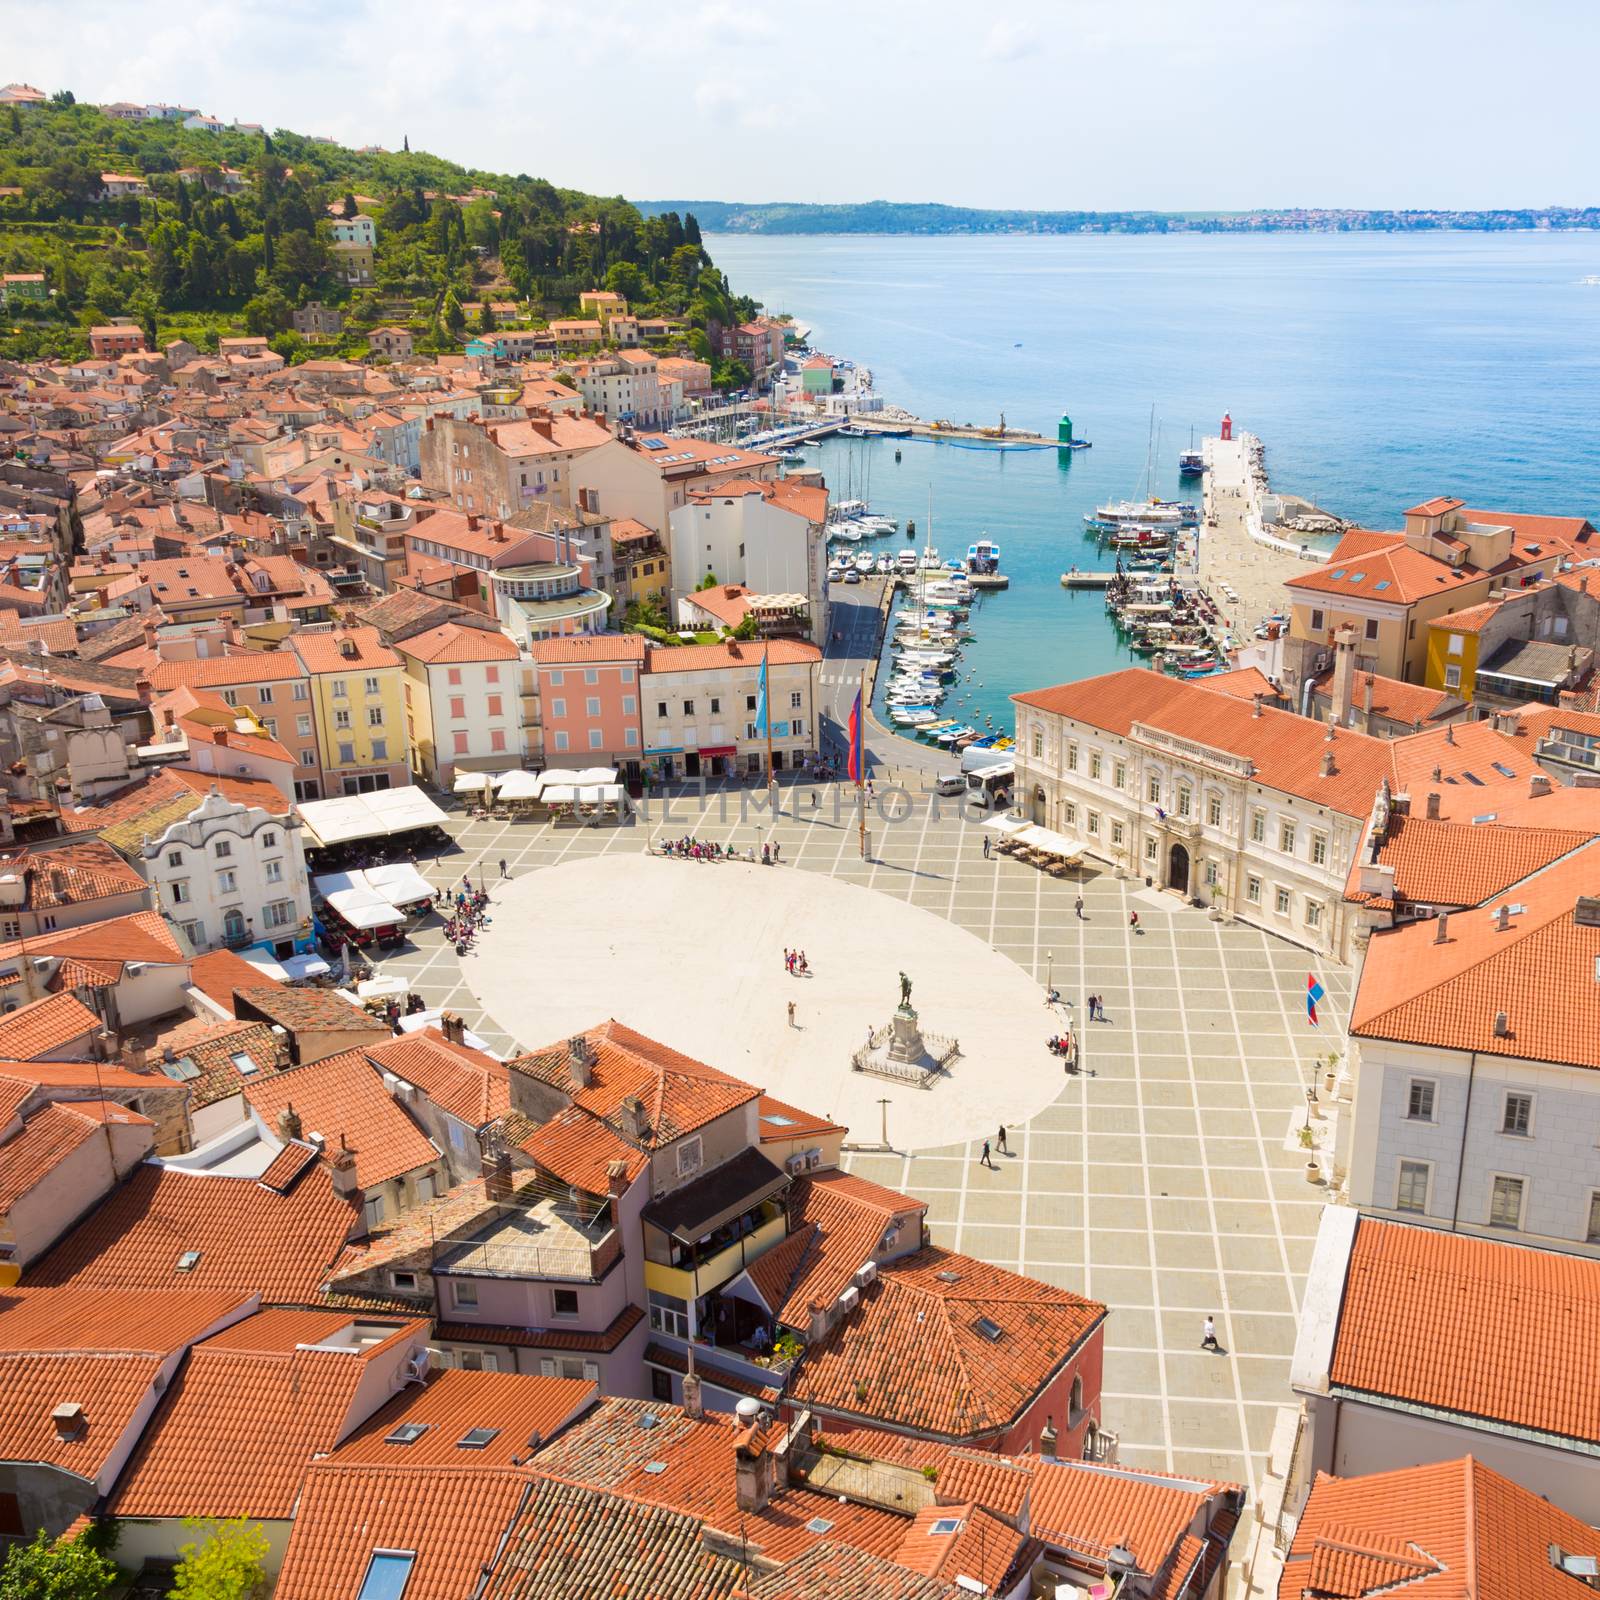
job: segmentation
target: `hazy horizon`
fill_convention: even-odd
[[[651,13],[611,0],[578,10],[538,0],[482,0],[445,17],[425,0],[282,0],[186,10],[143,0],[0,0],[8,48],[5,76],[92,100],[180,101],[216,115],[398,150],[403,142],[478,169],[535,175],[595,193],[731,200],[779,193],[793,203],[929,202],[994,209],[1230,212],[1297,207],[1466,210],[1594,203],[1600,143],[1590,111],[1589,67],[1600,46],[1600,9],[1560,0],[1529,0],[1514,16],[1486,0],[1275,0],[1207,14],[1173,0],[1128,0],[1114,10],[1082,0],[1019,0],[991,20],[949,0],[885,0],[870,9],[830,0],[772,17],[726,0],[695,0]]]

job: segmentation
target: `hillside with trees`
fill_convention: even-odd
[[[601,286],[619,291],[639,313],[682,319],[687,346],[708,359],[707,325],[750,317],[755,305],[735,297],[703,248],[696,218],[669,212],[646,219],[628,202],[562,189],[545,179],[468,169],[420,151],[355,150],[288,131],[188,130],[175,121],[118,121],[62,92],[46,104],[0,111],[0,274],[45,273],[48,293],[38,302],[10,295],[0,324],[0,355],[18,359],[79,356],[87,350],[87,329],[115,317],[137,318],[154,346],[181,335],[208,349],[226,334],[263,334],[290,361],[309,352],[290,324],[294,308],[316,301],[343,311],[345,337],[316,347],[317,354],[366,349],[360,329],[393,320],[410,325],[423,351],[457,351],[470,331],[465,306],[481,301],[480,325],[490,326],[489,303],[515,299],[524,322],[576,313],[581,292]],[[334,218],[360,213],[376,223],[375,282],[352,289],[338,269],[331,235]],[[141,181],[145,192],[107,198],[106,172]]]

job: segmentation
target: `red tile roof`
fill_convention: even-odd
[[[1591,842],[1490,896],[1482,905],[1451,915],[1444,943],[1436,942],[1437,924],[1427,920],[1373,935],[1352,1008],[1352,1035],[1600,1069],[1600,986],[1595,979],[1600,953],[1600,922],[1577,920],[1578,898],[1600,896],[1600,842]],[[1513,906],[1502,929],[1498,912]],[[1504,1031],[1497,1031],[1497,1017],[1506,1017]]]
[[[648,671],[653,674],[736,668],[758,670],[764,657],[774,666],[817,663],[822,659],[819,647],[802,641],[787,639],[775,639],[761,644],[726,641],[717,644],[651,648],[648,653]]]
[[[339,1464],[378,1467],[496,1467],[522,1464],[534,1448],[550,1441],[598,1399],[597,1385],[585,1380],[511,1373],[435,1369],[423,1385],[408,1385],[343,1440],[329,1458]],[[470,1430],[480,1427],[497,1429],[497,1436],[482,1449],[462,1450],[458,1443]],[[409,1444],[387,1442],[401,1422],[421,1426],[426,1430]]]
[[[314,676],[367,671],[403,665],[401,657],[382,643],[378,630],[370,625],[345,626],[323,633],[300,631],[290,636],[290,644],[307,671]],[[342,646],[354,644],[354,653],[348,656],[342,653]]]
[[[603,1196],[609,1192],[609,1169],[614,1162],[622,1162],[626,1186],[631,1184],[648,1164],[648,1155],[628,1144],[605,1123],[578,1106],[567,1107],[541,1126],[518,1147],[539,1167],[557,1179],[590,1195]]]
[[[292,1105],[306,1136],[319,1132],[331,1152],[342,1145],[355,1152],[358,1181],[368,1189],[440,1162],[440,1152],[387,1091],[380,1076],[358,1048],[293,1068],[244,1086],[245,1097],[270,1130],[277,1128],[280,1113]]]
[[[415,1554],[405,1586],[406,1600],[463,1600],[481,1580],[481,1568],[493,1557],[499,1537],[532,1487],[527,1473],[472,1460],[483,1453],[470,1452],[464,1471],[404,1462],[364,1465],[341,1464],[337,1459],[314,1463],[305,1474],[303,1492],[274,1594],[278,1600],[349,1600],[360,1591],[374,1549],[404,1549]]]
[[[969,1591],[956,1587],[954,1583],[913,1571],[899,1562],[825,1539],[777,1569],[752,1578],[744,1591],[749,1600],[965,1600]]]
[[[1591,1354],[1600,1342],[1600,1260],[1363,1217],[1356,1226],[1328,1376],[1330,1388],[1405,1401],[1453,1416],[1462,1422],[1525,1429],[1556,1437],[1590,1441],[1600,1438],[1600,1387],[1593,1382]]]
[[[101,1019],[70,993],[59,993],[25,1005],[0,1018],[0,1059],[23,1061],[52,1054],[77,1052],[87,1057],[88,1043],[103,1027]]]
[[[1203,683],[1175,679],[1143,668],[1132,668],[1068,684],[1012,696],[1015,702],[1086,723],[1126,738],[1137,723],[1251,759],[1258,783],[1353,816],[1367,818],[1380,783],[1390,772],[1389,743],[1346,729],[1330,742],[1322,725],[1291,712],[1264,707],[1258,718],[1251,703],[1206,688]],[[1325,777],[1321,771],[1324,755],[1333,755],[1334,771]]]
[[[557,1329],[532,1329],[488,1324],[439,1322],[436,1331],[439,1339],[457,1342],[490,1344],[571,1353],[611,1353],[643,1320],[643,1310],[630,1303],[622,1309],[605,1330],[597,1333]]]
[[[591,636],[549,639],[532,642],[529,647],[533,659],[544,665],[557,665],[595,661],[615,661],[643,663],[647,651],[644,636],[637,634],[599,634]]]
[[[191,965],[191,983],[230,1014],[234,1015],[234,992],[238,989],[252,987],[260,983],[261,971],[232,951],[220,950],[195,957]]]
[[[1005,1581],[1026,1541],[1023,1536],[980,1507],[951,1501],[942,1494],[943,1503],[927,1506],[918,1512],[895,1558],[901,1565],[928,1576],[954,1580],[965,1577],[982,1585],[989,1594],[1004,1592]]]
[[[437,1029],[430,1028],[363,1047],[365,1055],[384,1070],[399,1076],[422,1090],[438,1107],[477,1130],[510,1110],[510,1071],[503,1062],[465,1045],[448,1042]]]
[[[401,654],[432,664],[514,661],[519,657],[518,645],[504,634],[448,622],[439,626],[408,637],[396,645]]]
[[[1426,1600],[1580,1600],[1594,1591],[1578,1577],[1559,1571],[1550,1558],[1551,1545],[1577,1555],[1593,1554],[1594,1534],[1591,1527],[1471,1457],[1341,1480],[1319,1472],[1295,1531],[1278,1587],[1279,1600],[1376,1600],[1380,1596],[1416,1594]]]
[[[1458,697],[1444,691],[1408,683],[1368,672],[1358,671],[1353,674],[1352,705],[1361,711],[1368,708],[1367,694],[1371,690],[1371,711],[1377,716],[1420,727],[1447,705],[1454,704]],[[1331,698],[1333,675],[1331,670],[1315,678],[1315,693]]]
[[[92,1138],[99,1138],[102,1125],[109,1122],[151,1126],[148,1119],[123,1107],[100,1101],[71,1101],[46,1104],[33,1114],[16,1134],[0,1143],[0,1216],[8,1215],[14,1205],[53,1173],[73,1152]]]
[[[29,1286],[69,1286],[107,1290],[191,1288],[261,1293],[265,1303],[316,1305],[330,1267],[360,1216],[350,1202],[334,1194],[326,1166],[307,1171],[285,1195],[252,1180],[191,1172],[145,1163],[26,1274]],[[201,1256],[191,1270],[180,1272],[177,1260],[187,1251]]]
[[[763,1093],[758,1108],[759,1139],[764,1144],[820,1138],[835,1132],[847,1132],[846,1127]]]
[[[235,1327],[219,1341],[199,1343],[167,1395],[121,1478],[108,1510],[113,1516],[166,1518],[197,1517],[286,1518],[292,1516],[310,1460],[331,1450],[349,1426],[358,1391],[367,1378],[367,1363],[381,1347],[303,1348],[349,1327],[350,1315],[328,1312],[316,1316],[268,1314],[265,1328]],[[408,1335],[421,1344],[427,1323],[414,1322]]]
[[[644,1036],[613,1019],[583,1034],[595,1058],[587,1087],[580,1087],[570,1073],[568,1041],[511,1060],[510,1069],[536,1078],[567,1095],[580,1108],[615,1125],[622,1099],[633,1095],[643,1101],[646,1129],[642,1143],[646,1149],[660,1148],[760,1096],[759,1090]]]
[[[929,1247],[879,1266],[877,1278],[861,1292],[859,1307],[812,1345],[789,1385],[792,1401],[882,1427],[909,1429],[955,1441],[997,1434],[1013,1423],[1061,1367],[1102,1326],[1107,1309],[1099,1303],[943,1249]],[[1000,1331],[997,1339],[986,1338],[976,1325],[985,1318]]]
[[[201,688],[236,687],[259,683],[278,682],[305,676],[305,670],[293,652],[280,650],[242,650],[228,654],[191,660],[156,661],[145,670],[154,690],[164,692],[184,687]]]

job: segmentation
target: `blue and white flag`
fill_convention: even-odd
[[[761,664],[758,683],[758,695],[755,726],[757,735],[764,735],[767,730],[768,702],[768,670],[767,657],[764,652]]]

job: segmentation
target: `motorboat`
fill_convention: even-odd
[[[875,571],[881,575],[888,575],[892,569],[889,557],[880,555],[875,564]]]
[[[918,560],[915,551],[903,550],[896,555],[895,564],[896,571],[902,575],[909,576],[914,575],[917,570]]]
[[[1160,528],[1174,529],[1198,525],[1199,511],[1192,503],[1152,498],[1143,501],[1123,500],[1096,507],[1092,513],[1085,513],[1084,520],[1089,526],[1110,529],[1132,526],[1151,529]]]

